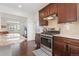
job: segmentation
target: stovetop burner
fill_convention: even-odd
[[[51,35],[55,34],[59,34],[61,32],[59,31],[49,31],[41,33],[42,34]]]
[[[53,35],[58,34],[61,32],[59,31],[48,31],[46,32],[42,32],[41,34],[42,36],[53,37]]]
[[[44,34],[49,35],[53,35],[53,33],[41,33]]]

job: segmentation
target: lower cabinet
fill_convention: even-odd
[[[68,55],[71,56],[79,56],[79,46],[72,45],[68,45]]]
[[[61,37],[54,37],[54,45],[53,49],[54,53],[52,54],[55,56],[79,56],[79,40],[73,39],[74,40],[70,39]],[[62,40],[61,41],[61,39],[62,39]]]
[[[66,55],[66,44],[62,42],[63,43],[54,41],[54,55],[57,56],[62,56]]]

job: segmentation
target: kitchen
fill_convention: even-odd
[[[43,55],[46,56],[44,55],[48,56],[46,55],[50,56],[52,55],[55,56],[78,56],[79,54],[78,40],[75,39],[79,39],[78,37],[79,33],[78,34],[79,28],[78,29],[79,22],[78,18],[79,14],[78,16],[79,12],[78,10],[79,8],[79,4],[77,3],[54,3],[55,4],[51,3],[53,4],[49,4],[45,7],[39,11],[39,20],[40,28],[38,29],[41,29],[40,32],[39,31],[36,35],[37,36],[36,39],[37,48],[39,48],[41,49],[36,49],[38,50],[34,51],[35,55],[41,55],[39,56]],[[50,45],[52,50],[53,51],[49,51]],[[49,37],[51,37],[52,35],[52,39],[50,41]],[[56,33],[56,31],[59,31],[59,33]],[[39,33],[41,32],[45,32],[43,33]],[[52,33],[54,34],[51,34]],[[50,42],[51,41],[53,42]]]
[[[79,35],[78,37],[79,33],[79,27],[78,29],[79,21],[78,19],[79,15],[79,4],[77,3],[32,3],[26,4],[28,3],[22,4],[14,3],[16,4],[0,4],[1,5],[0,10],[0,23],[1,21],[0,26],[1,24],[0,29],[0,38],[3,40],[0,40],[1,44],[0,45],[0,50],[1,48],[0,52],[3,52],[1,53],[0,54],[2,56],[4,55],[13,56],[12,54],[16,48],[17,49],[19,49],[15,47],[19,46],[22,42],[22,44],[24,46],[20,47],[24,49],[22,50],[21,51],[23,52],[21,56],[32,56],[30,55],[35,56],[78,56],[79,54]],[[3,53],[4,50],[7,53]],[[15,7],[15,9],[13,9],[11,8]],[[12,52],[13,47],[14,49]],[[17,7],[18,4],[18,9]],[[28,41],[26,42],[23,41]],[[27,13],[26,11],[27,9]],[[29,6],[31,7],[28,7]],[[31,10],[32,9],[34,10]],[[8,12],[9,11],[11,12]],[[10,40],[7,40],[8,39]],[[6,40],[8,41],[5,41]],[[6,43],[8,44],[5,44]],[[30,52],[32,53],[29,53]]]

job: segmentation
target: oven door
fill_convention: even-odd
[[[50,51],[52,51],[52,38],[50,37],[41,37],[41,46]]]

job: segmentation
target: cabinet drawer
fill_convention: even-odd
[[[69,39],[69,42],[66,43],[74,45],[79,46],[79,40],[75,39]]]
[[[54,41],[65,42],[65,38],[61,37],[58,37],[54,36]]]
[[[66,43],[62,42],[62,43],[58,41],[54,41],[54,56],[65,56],[67,52],[66,49]]]
[[[68,44],[68,50],[69,56],[79,56],[79,46],[75,46],[75,45]]]

